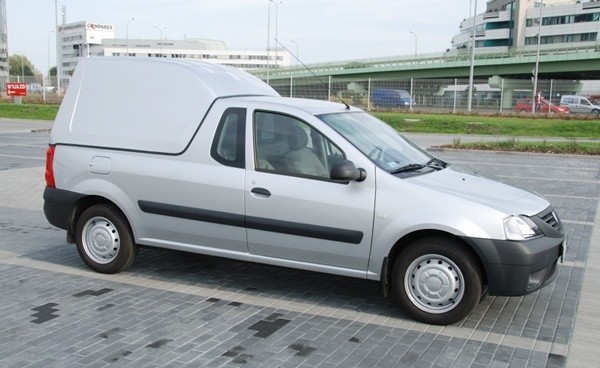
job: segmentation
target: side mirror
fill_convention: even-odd
[[[365,180],[367,176],[366,170],[362,168],[357,169],[352,161],[348,160],[341,160],[334,163],[331,169],[330,174],[330,179],[338,181],[343,181],[347,182],[352,180],[353,181],[361,182]]]

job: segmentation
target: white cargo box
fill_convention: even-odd
[[[239,69],[205,62],[182,59],[169,59],[101,57],[80,59],[56,118],[50,140],[51,144],[71,144],[173,154],[184,151],[214,101],[219,98],[248,95],[261,96],[280,96],[272,88],[259,79]]]

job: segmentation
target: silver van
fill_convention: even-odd
[[[571,113],[591,114],[597,117],[600,116],[600,106],[596,105],[591,102],[585,97],[573,95],[561,95],[560,106],[563,107],[567,107]]]
[[[273,89],[255,77],[237,69],[184,59],[81,58],[54,123],[47,152],[44,212],[50,224],[66,230],[67,243],[75,243],[82,260],[96,272],[113,273],[124,271],[132,264],[139,246],[159,247],[371,280],[381,282],[385,296],[391,296],[416,320],[434,324],[453,324],[468,315],[486,292],[492,295],[522,295],[534,292],[556,279],[558,264],[567,249],[563,227],[553,207],[539,195],[488,179],[477,173],[439,159],[422,150],[392,128],[362,110],[331,102],[280,97]]]

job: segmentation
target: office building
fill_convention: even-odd
[[[60,77],[61,85],[66,84],[76,65],[78,57],[85,57],[93,55],[92,49],[97,46],[101,45],[103,39],[110,38],[114,38],[114,27],[109,24],[96,23],[84,21],[63,24],[58,26],[58,49],[59,51],[58,62],[60,66]]]
[[[167,40],[163,39],[116,39],[114,27],[109,24],[94,23],[83,21],[73,23],[63,24],[58,28],[59,40],[59,60],[61,79],[61,84],[68,85],[68,80],[76,66],[78,57],[99,56],[161,57],[166,58],[181,58],[198,59],[245,69],[252,69],[285,67],[290,65],[290,54],[286,51],[273,49],[269,51],[229,51],[223,41],[202,39]]]
[[[106,39],[102,43],[100,53],[105,56],[156,57],[199,59],[244,69],[274,68],[290,66],[290,54],[282,49],[266,51],[238,51],[228,50],[224,41],[201,39],[167,40],[137,39]]]
[[[541,35],[540,44],[542,49],[596,46],[600,38],[600,1],[590,1],[584,2],[572,0],[489,0],[486,5],[486,11],[475,16],[475,52],[506,52],[516,48],[521,49],[536,48],[538,43],[538,34]],[[452,38],[452,50],[471,49],[472,25],[473,17],[462,20],[460,24],[460,33]]]

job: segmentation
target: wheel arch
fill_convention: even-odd
[[[401,238],[394,244],[385,258],[382,266],[381,275],[381,280],[383,287],[384,295],[386,298],[391,295],[392,271],[395,263],[401,251],[417,240],[430,237],[444,237],[453,239],[460,243],[465,251],[471,253],[473,259],[477,260],[480,270],[482,270],[482,280],[485,286],[488,279],[485,267],[480,256],[476,250],[462,239],[455,235],[444,231],[431,229],[427,229],[425,230],[420,230],[407,234]]]
[[[74,205],[68,219],[67,226],[67,242],[71,244],[75,243],[75,230],[76,224],[78,219],[85,210],[95,205],[102,204],[107,204],[112,205],[115,209],[119,211],[127,221],[129,228],[133,235],[133,232],[131,226],[130,221],[123,210],[117,205],[112,201],[105,197],[97,195],[89,195],[79,199]]]

